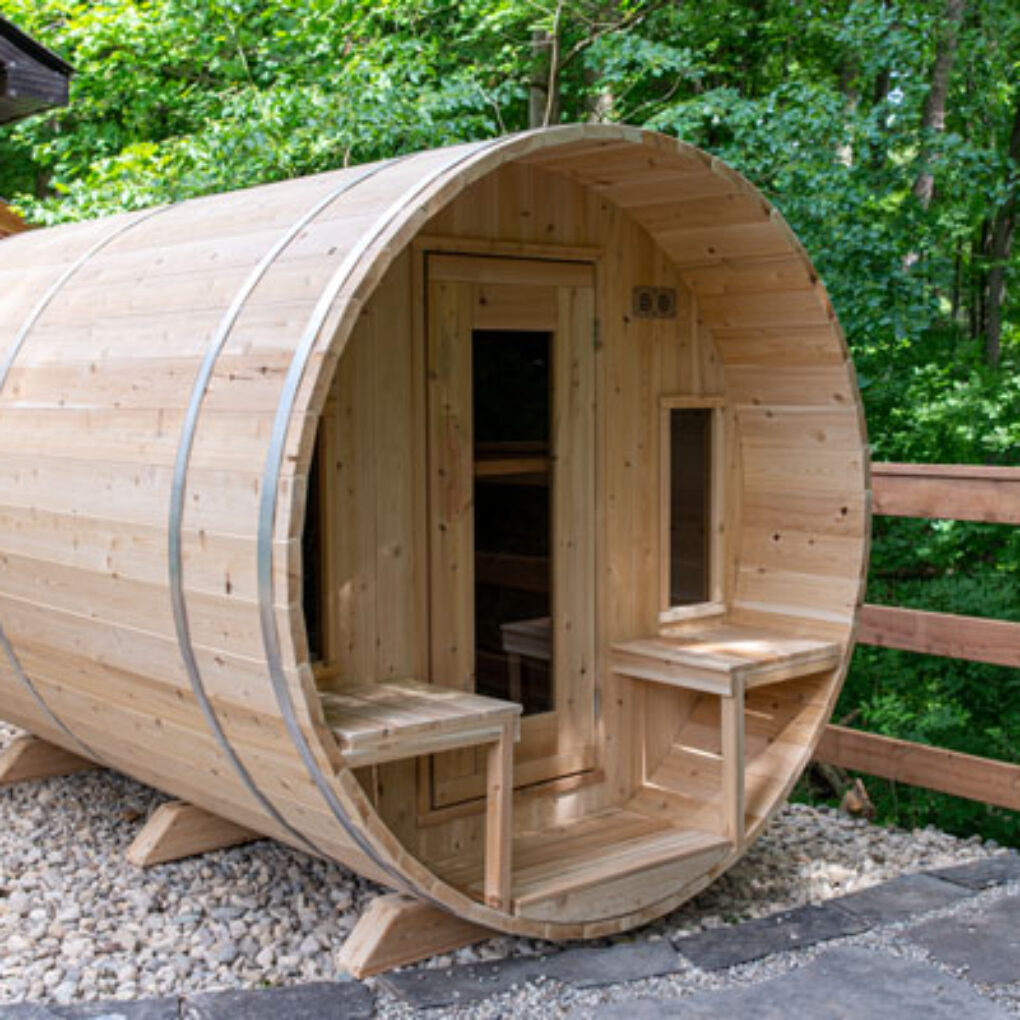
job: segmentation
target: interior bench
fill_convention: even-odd
[[[338,740],[346,762],[352,769],[468,747],[489,745],[487,760],[487,788],[484,895],[487,905],[502,910],[509,904],[512,867],[513,746],[519,735],[522,705],[444,687],[405,679],[320,693],[327,722]]]
[[[674,635],[658,635],[613,644],[611,654],[611,668],[617,674],[638,680],[718,695],[721,700],[722,808],[726,837],[737,847],[745,837],[744,694],[750,688],[815,674],[835,667],[841,662],[841,646],[834,642],[794,636],[757,627],[714,625]]]
[[[502,648],[507,657],[509,677],[509,694],[512,701],[523,702],[522,670],[522,658],[530,658],[547,664],[552,658],[552,628],[550,616],[504,623],[500,625]]]

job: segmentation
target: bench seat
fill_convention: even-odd
[[[507,726],[511,727],[514,741],[519,737],[520,704],[411,680],[401,680],[350,688],[339,692],[323,692],[321,696],[327,722],[338,740],[346,762],[352,768],[498,742]]]
[[[812,674],[839,665],[842,647],[835,642],[790,635],[757,627],[717,625],[673,635],[658,635],[615,643],[612,647],[612,667],[614,672],[639,679],[732,697],[735,685],[740,684],[745,689]]]
[[[763,628],[728,624],[717,624],[686,630],[678,634],[660,634],[612,644],[609,664],[614,673],[638,681],[658,684],[719,696],[722,757],[722,786],[720,800],[723,827],[731,843],[738,848],[745,840],[745,723],[744,696],[747,689],[823,672],[838,667],[843,651],[837,642],[793,635]]]
[[[519,734],[522,705],[476,694],[411,680],[399,680],[320,693],[326,720],[337,740],[347,765],[353,768],[369,766],[473,746],[488,746],[487,765],[484,893],[486,903],[495,909],[506,909],[509,903],[512,873],[513,748]]]

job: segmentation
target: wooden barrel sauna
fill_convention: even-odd
[[[830,714],[848,662],[866,558],[869,517],[867,445],[854,373],[830,303],[804,251],[775,208],[718,159],[664,136],[622,126],[570,126],[467,144],[127,215],[9,236],[0,247],[0,716],[47,740],[231,820],[497,930],[558,939],[615,933],[669,912],[735,863],[789,793]]]

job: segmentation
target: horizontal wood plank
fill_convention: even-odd
[[[589,263],[553,260],[527,259],[500,259],[482,260],[472,257],[433,254],[429,256],[428,271],[431,280],[458,281],[481,284],[507,284],[529,286],[561,286],[590,287],[594,285],[594,269]]]
[[[857,639],[862,644],[1011,667],[1020,669],[1020,623],[869,604],[862,608]]]
[[[1020,810],[1020,766],[935,747],[868,733],[829,724],[815,753],[816,760],[879,777],[1012,810]]]
[[[936,519],[950,519],[994,523],[1020,524],[1020,468],[989,467],[962,465],[924,465],[889,463],[872,464],[873,508],[875,514]]]
[[[505,725],[516,727],[521,705],[447,688],[406,680],[346,689],[342,692],[326,692],[321,695],[326,717],[341,745],[347,764],[352,768],[491,743],[500,740]]]

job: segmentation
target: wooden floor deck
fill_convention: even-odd
[[[589,816],[571,823],[517,835],[513,844],[514,869],[510,895],[513,913],[531,918],[555,917],[561,921],[590,916],[592,910],[604,910],[606,917],[632,909],[638,880],[643,888],[652,872],[662,872],[662,879],[681,880],[686,873],[700,871],[721,859],[730,848],[729,842],[719,835],[693,829],[686,829],[637,811],[620,808]],[[481,862],[461,856],[433,864],[433,870],[447,882],[480,899],[483,880]]]

